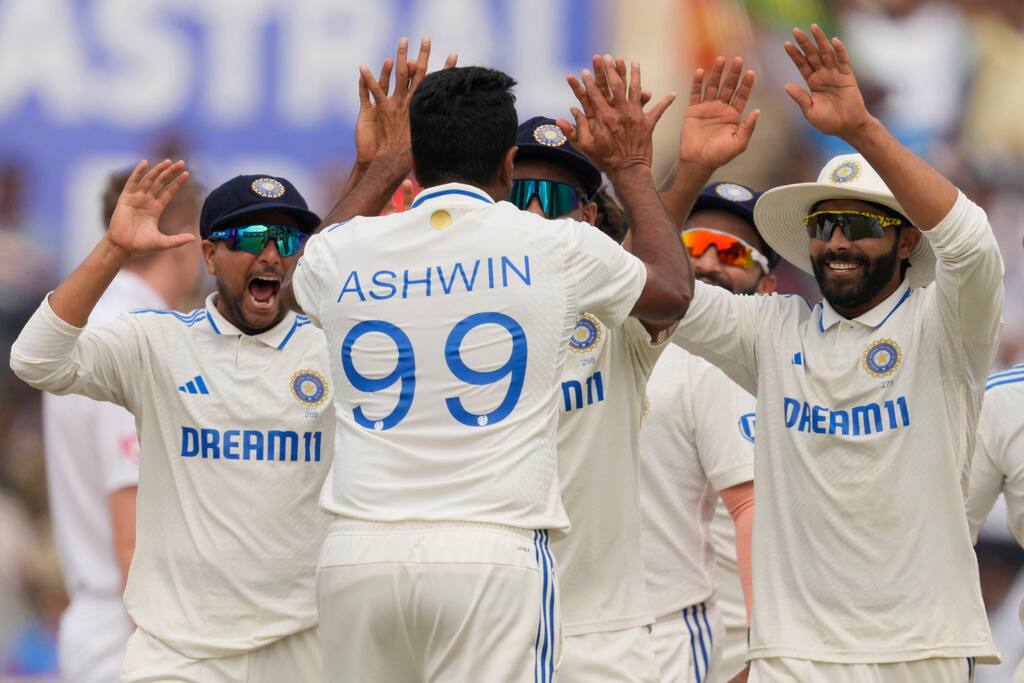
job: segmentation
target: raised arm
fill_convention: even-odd
[[[634,62],[628,80],[624,62],[617,63],[610,55],[594,58],[594,70],[603,70],[608,88],[600,88],[589,69],[581,73],[582,82],[572,75],[567,79],[583,109],[572,108],[575,125],[560,119],[558,125],[577,149],[586,155],[609,177],[623,206],[633,233],[631,251],[648,267],[646,284],[632,311],[633,316],[647,323],[664,327],[680,319],[685,312],[693,292],[693,277],[688,258],[679,239],[676,228],[657,194],[651,173],[653,150],[652,134],[657,122],[674,99],[674,95],[667,95],[648,112],[644,112],[640,65]]]
[[[813,40],[799,28],[793,28],[794,43],[787,41],[783,47],[803,77],[807,90],[794,83],[785,84],[785,91],[799,106],[806,120],[822,133],[839,137],[860,152],[886,183],[912,223],[921,230],[930,230],[949,214],[958,196],[958,189],[936,170],[901,144],[866,108],[845,47],[838,37],[828,38],[819,26],[811,24]]]
[[[692,82],[688,105],[681,130],[678,155],[672,170],[670,182],[660,195],[673,222],[679,227],[685,222],[700,192],[717,169],[727,164],[747,149],[760,112],[756,110],[743,117],[756,77],[752,70],[743,71],[743,59],[737,56],[724,74],[726,59],[720,55],[715,61],[709,73],[702,68],[696,70]]]

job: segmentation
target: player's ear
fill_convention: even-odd
[[[206,265],[207,271],[211,276],[215,275],[214,256],[216,248],[216,243],[210,240],[202,240],[202,246],[203,258]]]
[[[907,226],[900,229],[898,240],[898,255],[901,260],[909,258],[918,244],[922,236],[920,231],[915,227],[911,226]]]
[[[585,202],[582,207],[583,221],[584,221],[593,225],[596,223],[597,212],[598,208],[596,202]]]
[[[757,294],[767,294],[775,291],[777,287],[777,278],[774,273],[762,277],[758,283],[756,290]]]
[[[511,190],[513,179],[514,160],[518,150],[518,146],[513,145],[506,152],[502,160],[498,173],[498,180],[501,186],[506,189],[506,193]]]

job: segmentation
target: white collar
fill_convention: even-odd
[[[411,208],[416,208],[422,205],[431,205],[436,204],[448,206],[482,206],[486,204],[495,204],[494,200],[484,191],[474,186],[460,183],[448,183],[423,189],[416,197],[412,203]]]
[[[898,288],[884,300],[868,311],[855,318],[848,319],[836,312],[826,300],[822,299],[822,309],[819,320],[819,328],[822,332],[836,324],[842,321],[852,321],[871,328],[880,327],[910,295],[911,290],[908,279],[904,279]]]
[[[207,319],[211,327],[216,334],[224,336],[246,336],[255,339],[272,348],[283,349],[298,328],[311,323],[307,316],[297,314],[289,310],[281,321],[271,328],[254,335],[247,335],[240,330],[225,318],[218,310],[215,303],[216,291],[207,297],[206,302]]]

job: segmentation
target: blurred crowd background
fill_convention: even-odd
[[[845,150],[841,142],[819,136],[805,123],[781,86],[800,79],[781,48],[792,27],[816,22],[845,40],[870,108],[912,149],[932,162],[987,211],[1006,259],[1005,331],[995,371],[1024,359],[1024,0],[423,0],[0,0],[0,347],[6,360],[12,340],[45,293],[90,249],[101,234],[100,195],[108,174],[144,157],[183,157],[207,189],[240,172],[283,175],[293,180],[318,210],[326,211],[351,162],[358,64],[380,65],[400,36],[432,35],[436,66],[450,50],[459,52],[461,64],[485,64],[506,70],[519,81],[519,117],[567,114],[571,98],[563,76],[586,66],[593,52],[609,52],[642,62],[646,87],[682,94],[658,128],[656,173],[664,176],[673,161],[691,73],[720,55],[741,55],[758,74],[752,104],[763,111],[749,151],[718,176],[762,188],[814,179],[824,160]],[[38,394],[13,378],[5,361],[0,369],[0,681],[56,680],[55,628],[66,602],[49,522]],[[997,506],[977,546],[986,605],[1005,665],[978,668],[978,683],[1007,682],[1024,649],[1018,606],[1024,596],[1024,555],[1006,529],[1005,510]],[[813,280],[784,265],[781,290],[819,298]]]

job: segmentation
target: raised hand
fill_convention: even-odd
[[[724,74],[726,59],[720,56],[715,61],[709,74],[698,68],[694,75],[688,105],[680,135],[679,161],[681,165],[695,164],[712,172],[732,160],[746,149],[754,130],[760,112],[756,109],[744,118],[743,114],[755,80],[754,71],[743,72],[743,59],[737,56]]]
[[[837,36],[830,40],[818,25],[811,24],[814,42],[800,28],[794,28],[792,33],[798,45],[788,41],[783,46],[802,76],[810,93],[794,83],[786,83],[785,91],[800,107],[807,121],[820,132],[842,138],[858,131],[871,121],[872,117],[866,109],[862,95],[849,61],[848,52]]]
[[[360,108],[356,123],[356,164],[367,165],[380,155],[391,152],[407,150],[410,143],[408,117],[408,106],[413,92],[427,74],[431,45],[430,37],[423,37],[416,61],[408,61],[408,39],[403,37],[399,42],[395,59],[386,59],[376,79],[365,65],[360,66],[359,90]],[[457,54],[451,53],[446,59],[444,68],[453,68],[457,62]],[[390,90],[392,70],[395,75],[394,90]]]
[[[589,157],[601,170],[609,173],[636,164],[651,166],[653,154],[653,131],[659,119],[675,99],[674,93],[666,96],[645,113],[640,65],[634,61],[627,81],[624,62],[605,55],[601,61],[595,60],[595,65],[601,66],[602,87],[588,69],[581,73],[582,82],[571,74],[567,80],[582,108],[572,107],[575,126],[562,118],[557,121],[558,126],[578,150]]]
[[[189,177],[184,161],[164,160],[147,171],[148,161],[142,160],[132,171],[118,200],[105,236],[106,240],[129,255],[138,255],[178,247],[195,240],[196,236],[190,233],[166,235],[158,230],[159,218],[174,195]]]

